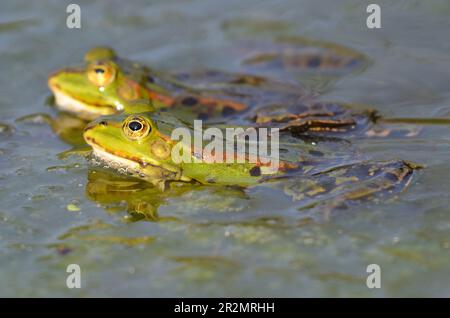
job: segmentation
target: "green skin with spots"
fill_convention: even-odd
[[[195,136],[193,128],[169,114],[168,113],[142,113],[130,116],[145,119],[151,129],[147,136],[134,140],[129,138],[124,132],[124,122],[131,117],[124,115],[120,115],[108,117],[103,117],[89,124],[86,128],[84,134],[85,141],[91,146],[98,157],[108,162],[117,162],[122,169],[127,167],[137,175],[157,185],[161,185],[166,181],[190,181],[194,180],[203,184],[213,184],[247,186],[257,184],[263,178],[258,167],[251,163],[211,163],[199,162],[192,151],[190,151],[186,140],[175,141],[170,139],[172,130],[178,127],[185,127],[191,131],[191,136]],[[188,151],[191,163],[186,162],[176,163],[172,160],[171,151],[178,142],[182,151]],[[152,148],[155,144],[166,146],[163,157],[156,155]],[[120,158],[128,160],[120,162],[114,159]],[[105,152],[111,156],[106,157]]]
[[[193,150],[189,151],[189,140],[180,139],[180,141],[171,139],[172,131],[176,128],[182,127],[188,129],[192,138],[195,132],[192,126],[171,114],[163,112],[151,112],[131,115],[119,115],[100,118],[90,123],[85,129],[84,136],[87,143],[92,146],[98,157],[107,161],[115,161],[120,158],[127,158],[121,165],[130,166],[135,163],[133,168],[138,176],[143,177],[156,184],[166,180],[176,180],[189,181],[194,180],[203,184],[213,184],[247,186],[257,184],[266,179],[276,178],[284,175],[290,170],[311,169],[310,164],[317,167],[328,168],[341,163],[355,154],[345,148],[339,153],[333,149],[323,149],[313,143],[289,137],[281,137],[279,144],[280,152],[279,172],[264,174],[265,169],[257,163],[244,162],[222,163],[213,162],[207,159],[199,161]],[[123,128],[131,118],[140,118],[145,120],[151,128],[150,134],[136,140],[128,137]],[[180,163],[175,163],[171,157],[172,149],[176,144],[180,145],[182,150],[189,154],[189,159]],[[163,157],[154,154],[155,145],[166,146]],[[210,141],[203,141],[202,148],[207,145]],[[304,165],[299,164],[301,160]],[[248,148],[245,149],[248,155]],[[226,136],[225,131],[222,136]]]
[[[171,139],[171,132],[178,127],[184,127],[190,130],[193,137],[194,132],[192,127],[168,113],[152,112],[129,115],[120,115],[104,117],[90,123],[85,129],[84,138],[93,149],[96,156],[114,168],[124,170],[163,189],[168,181],[196,182],[202,184],[228,185],[246,187],[260,184],[265,181],[289,178],[295,182],[288,190],[294,198],[304,198],[327,194],[335,196],[339,202],[370,197],[382,193],[394,193],[400,191],[409,184],[414,171],[421,166],[399,160],[380,162],[373,162],[362,160],[355,161],[356,155],[348,149],[344,149],[341,154],[328,146],[320,146],[320,142],[309,143],[297,139],[294,143],[289,140],[280,139],[280,169],[274,174],[264,174],[262,168],[252,163],[213,163],[209,162],[191,163],[177,163],[172,160],[171,150],[179,141]],[[137,138],[126,133],[129,123],[138,119],[150,127],[149,132]],[[181,143],[183,150],[189,151],[184,140]],[[193,162],[196,158],[192,151],[188,153]],[[338,143],[338,147],[344,146]]]
[[[176,108],[179,115],[184,115],[188,118],[196,118],[200,115],[211,117],[243,110],[246,106],[226,98],[220,99],[220,92],[215,91],[199,90],[185,84],[168,74],[156,71],[138,63],[119,58],[112,49],[99,47],[91,50],[85,55],[85,65],[77,67],[64,68],[50,75],[48,79],[48,85],[54,94],[57,107],[65,111],[73,113],[82,118],[91,120],[103,115],[108,115],[120,113],[135,113],[164,108]],[[111,80],[101,84],[94,82],[90,76],[95,71],[97,66],[106,66],[112,70]],[[131,102],[140,99],[148,100],[149,108],[145,109],[136,108]]]

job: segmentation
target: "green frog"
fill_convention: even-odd
[[[119,58],[112,49],[104,47],[92,48],[85,54],[85,66],[65,68],[50,75],[48,79],[48,84],[54,95],[56,104],[59,109],[73,113],[82,118],[89,120],[105,115],[115,114],[123,112],[142,112],[144,109],[136,109],[128,102],[139,99],[149,99],[152,108],[158,109],[165,108],[188,108],[190,113],[197,112],[197,116],[209,117],[215,114],[225,114],[244,110],[246,106],[229,98],[221,98],[215,90],[201,90],[190,87],[168,74],[156,71],[138,63]]]
[[[174,130],[183,127],[194,135],[196,128],[169,113],[164,112],[138,113],[137,114],[102,117],[90,123],[85,129],[84,138],[93,149],[94,161],[99,160],[109,167],[121,172],[150,182],[162,190],[172,182],[179,182],[215,186],[231,186],[245,188],[274,182],[297,181],[288,189],[292,197],[300,199],[326,195],[331,196],[338,202],[349,200],[358,200],[400,191],[409,184],[414,173],[421,166],[401,160],[378,162],[367,161],[345,141],[322,139],[299,139],[288,136],[280,137],[279,144],[278,168],[269,167],[266,160],[259,158],[255,162],[248,160],[236,162],[233,151],[231,155],[224,148],[224,154],[233,157],[231,162],[215,162],[207,153],[198,150],[195,140],[193,148],[191,140],[179,140],[173,137]],[[176,161],[173,153],[183,153],[188,160]],[[250,151],[248,146],[245,153],[247,158]]]

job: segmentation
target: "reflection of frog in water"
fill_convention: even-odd
[[[119,204],[123,202],[127,203],[127,209],[133,220],[145,219],[150,220],[160,220],[157,211],[158,207],[164,202],[166,197],[180,195],[190,187],[173,185],[165,194],[156,188],[141,180],[128,178],[127,177],[100,170],[89,170],[88,177],[88,182],[86,186],[86,193],[88,197],[98,203],[108,205]]]
[[[86,186],[86,193],[87,197],[107,208],[122,206],[124,202],[131,221],[147,220],[148,221],[177,221],[177,217],[159,216],[158,209],[169,201],[193,192],[200,192],[204,191],[204,196],[211,199],[202,202],[202,208],[209,208],[216,210],[230,203],[230,201],[215,199],[225,197],[237,199],[241,198],[246,199],[245,192],[241,189],[234,187],[219,187],[206,189],[198,184],[188,184],[184,182],[175,182],[171,183],[167,186],[166,191],[161,191],[148,182],[136,178],[132,178],[102,169],[90,169],[88,173],[88,182]]]

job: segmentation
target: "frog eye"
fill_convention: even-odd
[[[106,62],[95,62],[88,65],[87,75],[90,82],[97,86],[102,87],[109,85],[115,78],[116,74],[116,70],[114,66],[110,63]]]
[[[135,140],[143,138],[147,136],[151,131],[152,130],[151,125],[145,118],[138,116],[130,116],[130,117],[126,119],[123,125],[123,130],[125,135],[130,139]]]

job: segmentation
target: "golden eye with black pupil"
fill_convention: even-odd
[[[124,121],[123,128],[124,133],[126,137],[132,140],[137,140],[146,137],[151,131],[152,130],[151,125],[144,117],[138,116],[130,116]]]
[[[87,71],[87,76],[90,82],[99,87],[104,87],[108,85],[115,80],[116,73],[116,69],[113,64],[109,62],[96,61],[89,64]]]

